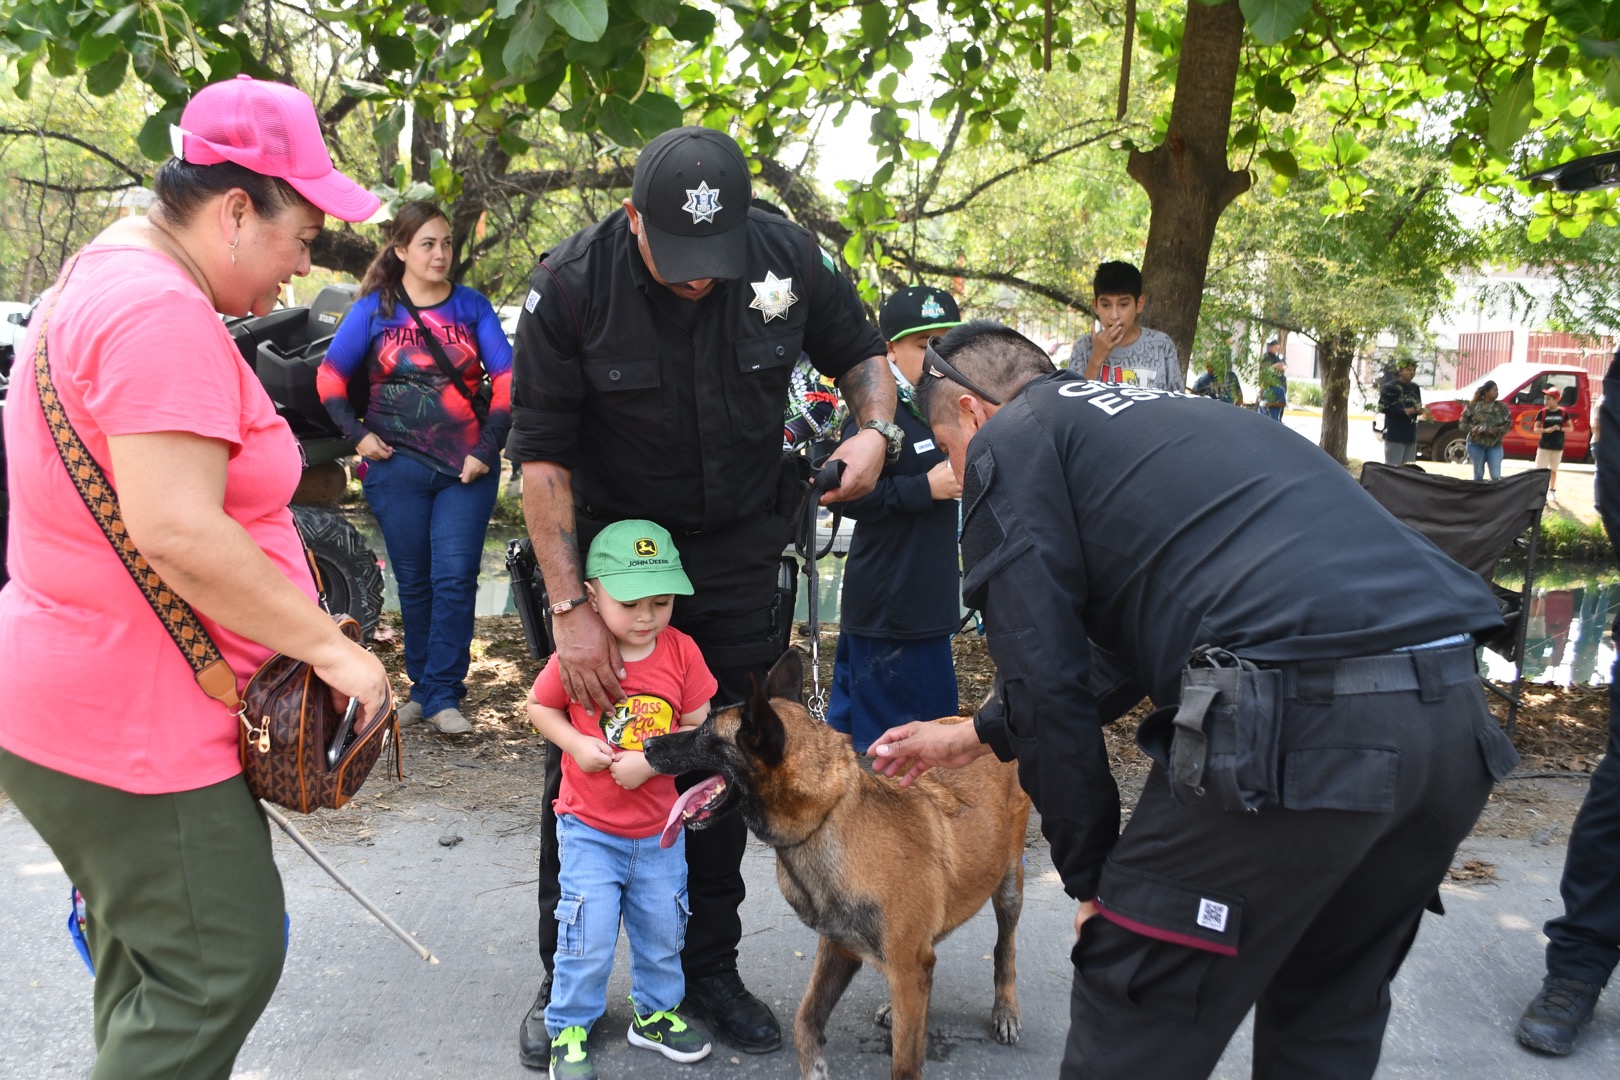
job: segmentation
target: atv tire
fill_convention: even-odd
[[[365,639],[370,640],[375,630],[383,607],[384,581],[381,567],[359,531],[334,509],[315,504],[294,504],[291,508],[295,522],[305,543],[312,552],[321,576],[328,610],[334,614],[348,613],[360,623]]]

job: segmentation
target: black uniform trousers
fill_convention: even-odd
[[[714,706],[744,701],[752,675],[761,685],[777,651],[772,631],[772,601],[776,592],[779,560],[788,540],[789,528],[781,517],[762,513],[715,532],[673,536],[694,591],[693,597],[677,597],[671,624],[693,637],[720,686]],[[690,916],[681,960],[687,978],[706,977],[735,967],[741,931],[739,909],[746,893],[740,866],[748,835],[741,815],[728,814],[703,830],[688,830],[686,838]],[[553,804],[560,791],[562,750],[547,743],[538,890],[538,940],[541,959],[548,971],[552,969],[559,934],[555,915],[559,894],[559,862]],[[609,522],[576,512],[576,526],[582,550]],[[702,776],[677,777],[677,788],[686,790]]]
[[[1087,920],[1074,950],[1071,1026],[1060,1075],[1067,1080],[1207,1077],[1251,1006],[1256,1006],[1252,1076],[1259,1078],[1367,1078],[1375,1072],[1390,1006],[1389,987],[1460,844],[1474,823],[1494,781],[1516,760],[1471,673],[1472,650],[1458,674],[1419,690],[1331,696],[1325,703],[1305,704],[1288,691],[1281,705],[1282,795],[1286,806],[1362,806],[1366,809],[1223,810],[1198,799],[1177,802],[1164,767],[1155,764],[1138,804],[1104,870],[1098,897],[1131,895],[1147,907],[1177,913],[1176,897],[1190,897],[1190,907],[1147,931],[1176,930],[1175,917],[1188,920],[1177,940],[1161,940],[1100,915]],[[1235,956],[1178,943],[1201,933],[1199,927],[1222,927]],[[1191,921],[1209,902],[1219,900],[1214,919]]]
[[[1549,939],[1546,954],[1547,973],[1605,986],[1620,961],[1620,723],[1620,687],[1614,680],[1620,677],[1620,659],[1616,661],[1610,684],[1609,740],[1606,755],[1593,774],[1588,791],[1572,827],[1560,889],[1566,913],[1546,923],[1544,930]]]

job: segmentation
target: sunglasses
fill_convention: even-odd
[[[993,406],[1001,407],[1002,403],[998,398],[981,389],[938,354],[934,347],[935,342],[942,339],[938,337],[932,337],[926,340],[924,361],[921,374],[925,377],[949,378]]]

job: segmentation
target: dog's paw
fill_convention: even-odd
[[[994,1037],[997,1042],[1004,1045],[1015,1045],[1019,1042],[1021,1031],[1021,1022],[1017,1007],[998,1002],[992,1010],[992,1019],[994,1030]]]
[[[802,1074],[803,1080],[829,1080],[829,1070],[824,1057],[818,1057]]]
[[[877,1010],[874,1016],[874,1023],[881,1027],[888,1028],[892,1027],[892,1006],[890,1002],[884,1002]]]

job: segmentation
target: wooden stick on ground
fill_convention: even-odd
[[[387,915],[345,878],[323,857],[312,846],[276,808],[262,798],[259,803],[269,818],[285,832],[307,855],[388,929],[409,946],[425,961],[437,965],[440,961],[434,956],[409,933]]]

